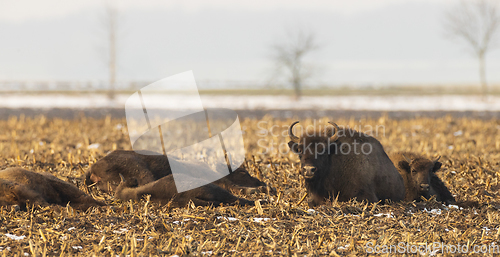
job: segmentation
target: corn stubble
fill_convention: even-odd
[[[341,203],[334,200],[313,210],[308,209],[297,157],[288,152],[286,130],[292,120],[276,120],[270,117],[242,120],[247,157],[245,164],[251,174],[276,187],[278,193],[273,196],[262,193],[245,198],[268,201],[252,207],[223,206],[199,207],[190,204],[184,208],[172,208],[168,205],[161,206],[144,200],[140,202],[116,202],[112,196],[84,186],[83,175],[92,163],[113,149],[131,149],[124,119],[94,119],[83,117],[75,120],[49,119],[44,117],[28,118],[22,116],[0,121],[0,168],[21,167],[38,172],[49,172],[76,185],[96,198],[105,201],[109,206],[92,208],[84,212],[60,206],[41,207],[33,206],[23,213],[7,206],[0,208],[0,254],[6,256],[22,256],[26,253],[32,256],[63,256],[80,255],[111,256],[189,255],[200,256],[309,255],[364,255],[367,243],[393,245],[403,242],[409,244],[440,242],[447,244],[488,244],[499,241],[500,223],[498,193],[499,186],[498,176],[500,157],[500,121],[492,121],[446,118],[432,119],[391,120],[384,116],[378,119],[338,119],[333,122],[369,133],[373,134],[384,145],[386,152],[411,151],[430,157],[442,156],[443,167],[438,174],[458,200],[479,200],[480,208],[460,209],[441,205],[432,199],[416,203],[369,204],[355,201]],[[313,124],[313,120],[303,120],[303,126]],[[12,239],[4,234],[17,235],[19,240]],[[317,123],[327,123],[326,118]]]

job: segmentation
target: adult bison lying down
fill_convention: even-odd
[[[123,177],[121,182],[116,189],[115,197],[122,200],[139,200],[146,195],[151,195],[150,200],[162,204],[172,203],[172,207],[184,207],[190,200],[197,206],[207,206],[211,205],[216,206],[223,204],[254,205],[254,202],[239,198],[235,196],[228,191],[216,185],[206,182],[203,186],[187,191],[181,193],[177,193],[176,184],[174,181],[173,175],[168,175],[160,179],[144,185],[137,187],[137,180],[133,179],[125,180]],[[182,177],[186,175],[179,175],[177,182],[180,183],[192,183],[199,184],[199,178],[195,178],[191,177],[187,178]]]
[[[399,173],[403,176],[406,190],[405,199],[407,201],[418,201],[422,200],[422,197],[428,199],[432,196],[436,196],[436,200],[448,204],[455,203],[455,199],[442,180],[437,176],[436,172],[440,169],[442,164],[438,160],[440,159],[431,160],[424,157],[423,156],[408,152],[399,152],[390,155],[390,157],[394,164],[398,169]]]
[[[307,128],[299,137],[293,134],[292,130],[298,121],[291,124],[289,128],[289,135],[291,140],[288,144],[291,150],[300,157],[302,175],[305,179],[305,184],[311,199],[308,205],[313,206],[323,203],[327,199],[332,199],[338,197],[338,201],[346,201],[355,198],[359,201],[366,200],[370,202],[376,202],[383,200],[399,201],[404,199],[405,189],[403,179],[385,152],[379,141],[368,135],[346,128],[339,128],[336,124],[332,123],[323,129],[313,127]]]
[[[170,164],[167,156],[152,152],[146,151],[141,152],[145,154],[140,154],[134,151],[117,150],[112,152],[92,165],[90,169],[86,174],[85,184],[89,185],[94,184],[100,189],[107,192],[114,190],[121,181],[120,174],[128,181],[136,178],[138,187],[144,185],[164,177],[172,174]],[[269,187],[259,179],[252,177],[242,166],[228,175],[212,183],[225,189],[239,191],[247,194],[257,192],[274,192],[273,188]],[[187,170],[191,170],[194,172],[198,167],[194,164],[180,160],[174,160],[180,164],[186,166]],[[196,174],[187,174],[195,178],[200,176]]]
[[[26,210],[26,205],[27,201],[34,204],[45,206],[51,204],[56,204],[64,206],[68,204],[76,209],[85,210],[92,206],[102,206],[106,204],[94,199],[68,182],[63,181],[48,173],[39,173],[33,172],[20,168],[9,168],[0,171],[0,206],[17,205],[23,210]]]

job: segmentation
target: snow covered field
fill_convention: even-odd
[[[479,96],[450,95],[434,96],[306,96],[297,102],[289,96],[244,95],[201,95],[204,108],[228,108],[238,110],[246,109],[253,110],[306,110],[310,109],[323,110],[362,110],[385,111],[492,111],[500,111],[500,96],[489,96],[486,102]],[[18,94],[1,94],[0,99],[0,108],[42,108],[46,109],[55,108],[124,108],[124,103],[130,95],[117,95],[114,100],[109,100],[106,95],[98,94],[67,95],[63,94],[22,95]],[[148,105],[166,109],[188,109],[196,101],[183,95],[157,95],[148,100]]]

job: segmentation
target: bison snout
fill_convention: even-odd
[[[420,186],[421,190],[426,192],[430,190],[430,188],[429,184],[421,184]]]
[[[307,178],[312,178],[314,175],[317,169],[317,168],[313,166],[307,165],[308,166],[304,166],[303,171],[304,169],[304,177]]]

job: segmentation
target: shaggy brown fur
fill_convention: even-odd
[[[443,202],[447,204],[455,203],[455,199],[444,183],[435,173],[441,168],[442,164],[437,160],[431,160],[420,155],[408,152],[399,152],[390,155],[390,157],[399,172],[403,177],[406,190],[405,201],[418,201],[422,200],[422,196],[428,200],[431,196],[435,196],[437,201]]]
[[[184,207],[190,200],[197,206],[207,206],[211,205],[216,206],[223,204],[254,205],[254,202],[234,196],[228,191],[216,185],[207,183],[203,186],[187,191],[181,193],[177,193],[176,185],[174,181],[173,175],[169,175],[160,179],[138,187],[130,187],[136,185],[137,181],[134,180],[130,181],[123,180],[116,189],[115,197],[122,200],[139,200],[147,195],[151,195],[150,200],[162,204],[166,204],[170,202],[172,207]],[[186,175],[180,175],[178,178],[178,182],[183,183],[192,183],[196,179],[192,177],[181,178]]]
[[[154,152],[144,151],[140,152],[145,154],[140,154],[134,151],[118,150],[112,152],[92,165],[90,169],[86,174],[85,184],[90,185],[95,183],[99,189],[108,192],[114,190],[120,182],[120,173],[127,180],[136,179],[139,186],[144,185],[164,177],[172,174],[169,159],[165,156]],[[212,183],[225,189],[238,191],[244,193],[267,192],[274,193],[275,189],[267,186],[265,183],[256,178],[251,176],[242,166],[228,175]],[[174,160],[188,167],[193,167],[190,169],[193,173],[197,168],[196,164],[191,163],[179,160]],[[201,177],[197,174],[186,174],[195,177]]]
[[[328,125],[325,129],[311,128],[303,132],[300,136],[296,137],[289,131],[291,140],[288,144],[291,150],[299,155],[301,164],[301,172],[305,179],[306,187],[311,197],[310,206],[314,206],[323,203],[325,199],[330,199],[338,197],[338,201],[346,201],[355,198],[359,201],[366,200],[370,202],[377,202],[381,200],[387,200],[398,201],[403,200],[405,191],[403,179],[394,166],[378,140],[365,134],[346,128],[339,128],[334,130],[332,125]]]
[[[48,173],[39,173],[33,172],[20,168],[8,168],[0,172],[0,205],[4,206],[13,205],[19,205],[22,210],[26,210],[26,205],[27,201],[34,204],[42,205],[57,204],[63,206],[69,205],[76,209],[85,210],[92,206],[102,206],[106,204],[96,200],[68,182],[63,181]]]

